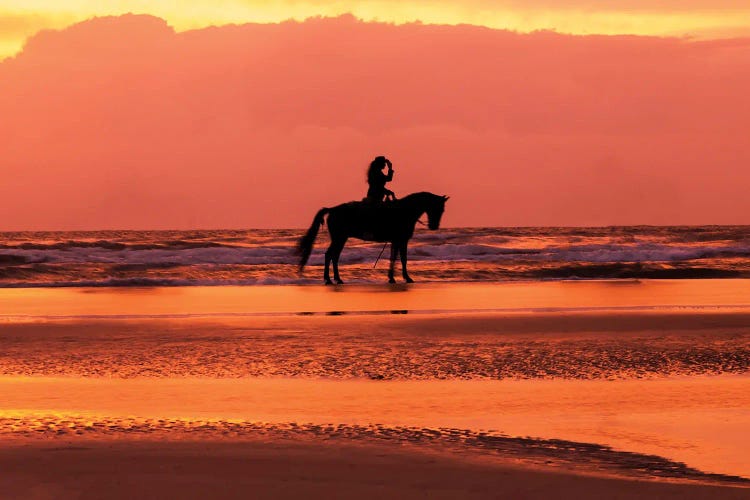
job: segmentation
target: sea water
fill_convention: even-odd
[[[750,278],[750,226],[692,226],[670,227],[646,226],[611,227],[475,228],[447,228],[434,231],[418,226],[408,250],[410,273],[416,281],[499,281],[579,279]],[[0,233],[0,287],[48,286],[161,286],[298,284],[317,283],[322,280],[323,255],[329,241],[324,226],[304,274],[298,274],[295,248],[303,229],[154,231],[17,232]],[[384,245],[351,239],[341,257],[341,274],[344,281],[359,283],[381,282],[385,280],[389,251],[385,251],[378,265],[373,267]]]

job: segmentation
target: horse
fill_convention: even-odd
[[[300,256],[298,272],[302,273],[312,251],[315,240],[326,215],[331,243],[325,254],[324,283],[332,286],[329,270],[331,262],[333,263],[334,280],[339,284],[344,284],[339,275],[338,264],[340,255],[348,238],[352,237],[368,241],[391,243],[390,264],[388,275],[389,283],[395,283],[394,272],[396,258],[400,255],[401,259],[403,279],[408,283],[414,283],[407,271],[407,250],[408,242],[413,235],[416,224],[423,214],[427,213],[429,230],[438,230],[448,197],[426,192],[412,193],[400,199],[384,203],[360,202],[350,202],[319,210],[306,234],[299,240],[297,251]]]

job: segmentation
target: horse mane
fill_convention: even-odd
[[[431,198],[439,198],[440,196],[430,192],[423,191],[421,192],[415,192],[398,199],[397,201],[414,200],[424,199]]]

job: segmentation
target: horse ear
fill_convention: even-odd
[[[446,201],[451,197],[449,196],[443,195],[443,200]]]

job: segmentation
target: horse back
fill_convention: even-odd
[[[364,201],[351,201],[331,208],[328,218],[328,228],[332,238],[341,237],[352,237],[368,241],[377,241],[381,242],[392,241],[399,237],[399,233],[403,232],[399,223],[399,213],[396,206],[390,203],[375,203]]]

